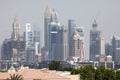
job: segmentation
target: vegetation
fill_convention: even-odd
[[[7,70],[0,70],[0,72],[7,72]]]
[[[80,74],[80,76],[81,80],[120,80],[120,71],[116,71],[111,69],[108,69],[103,66],[101,66],[96,69],[94,69],[94,67],[90,65],[86,66],[85,66],[78,69],[73,69],[71,72],[71,74]]]
[[[6,79],[9,80],[23,80],[23,79],[22,75],[15,74],[11,75],[10,73],[10,79]]]
[[[66,71],[70,71],[72,75],[73,74],[80,74],[80,80],[120,80],[120,71],[119,70],[115,70],[106,68],[103,66],[101,66],[96,69],[91,65],[83,66],[77,69],[69,68],[62,68],[59,61],[52,61],[49,65],[49,69],[52,70],[57,70]]]
[[[120,71],[118,71],[120,70],[116,71],[116,80],[120,80]]]
[[[52,70],[58,70],[56,71],[61,70],[62,66],[61,68],[60,61],[53,61],[49,63],[49,69]]]

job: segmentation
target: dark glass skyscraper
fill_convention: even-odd
[[[54,60],[55,58],[56,51],[57,41],[58,28],[59,24],[54,22],[52,22],[51,24],[50,22],[49,29],[48,41],[49,39],[48,43],[49,47],[48,45],[49,49],[49,51],[48,49],[49,53],[49,60]]]
[[[75,32],[75,29],[76,25],[74,20],[68,20],[68,31],[69,29],[68,34],[69,47],[69,56],[72,56],[72,45],[71,42],[72,44],[72,39]]]
[[[99,55],[99,40],[101,35],[101,31],[97,30],[97,24],[95,20],[94,19],[94,23],[92,25],[92,30],[90,30],[90,52],[89,59],[93,61],[95,60],[95,56],[98,55]]]
[[[68,37],[68,31],[66,27],[67,26],[59,26],[58,28],[57,41],[57,51],[55,57],[56,59],[54,60],[65,61],[66,61],[67,57],[68,59],[69,54],[68,47],[69,49],[68,39],[67,35]]]
[[[112,52],[113,60],[116,62],[114,63],[120,64],[120,37],[114,36],[112,39]]]

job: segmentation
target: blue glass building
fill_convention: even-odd
[[[58,29],[59,23],[57,23],[53,22],[49,24],[49,32],[48,41],[49,47],[48,45],[49,53],[49,60],[54,60],[55,58],[56,51],[57,39]]]

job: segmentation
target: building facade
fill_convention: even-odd
[[[69,54],[69,50],[68,37],[67,38],[68,34],[68,31],[66,27],[67,26],[59,26],[58,28],[57,41],[57,49],[55,57],[56,59],[54,60],[62,61],[66,61],[67,57],[68,59]]]
[[[99,55],[105,55],[105,49],[104,38],[102,37],[100,37],[99,40],[98,44],[99,42],[99,50],[98,48],[99,52]]]
[[[58,23],[52,22],[49,26],[49,37],[48,35],[49,39],[48,37],[49,43],[48,41],[49,45],[49,60],[55,60],[56,51],[57,41],[58,30],[58,26],[60,26],[60,24]]]
[[[71,45],[73,37],[73,36],[75,32],[75,28],[76,26],[75,21],[71,19],[72,20],[68,20],[68,36],[69,48],[69,56],[72,56],[72,43]]]
[[[22,61],[20,62],[25,61],[25,49],[26,45],[24,40],[20,37],[20,32],[19,34],[20,30],[20,25],[18,21],[18,19],[19,18],[15,17],[13,24],[12,28],[13,26],[12,36],[11,34],[11,39],[5,39],[2,46],[2,59],[5,60],[12,60],[14,58],[18,61]]]
[[[113,55],[112,53],[113,59],[117,65],[118,62],[119,64],[120,62],[120,37],[114,36],[112,39],[112,51]]]
[[[84,49],[85,51],[84,47],[85,49],[84,42],[84,28],[82,27],[75,27],[75,31],[80,35],[80,42],[81,40],[80,47],[81,45],[80,49],[82,50],[80,50],[81,54],[80,60],[83,61],[84,59],[85,52]]]
[[[97,24],[95,20],[94,23],[92,25],[92,30],[90,30],[90,52],[89,59],[93,61],[95,61],[95,56],[98,55],[99,55],[99,48],[100,50],[99,45],[99,40],[101,35],[101,31],[97,30]]]
[[[32,28],[30,23],[26,23],[26,28],[24,34],[24,39],[26,43],[26,48],[27,48],[33,44],[33,35]]]
[[[49,29],[48,31],[49,27],[49,23],[51,22],[51,12],[49,7],[47,5],[44,15],[44,42],[45,50],[48,51],[48,37],[49,33],[48,35],[49,31],[48,33]]]

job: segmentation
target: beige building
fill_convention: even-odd
[[[21,70],[17,72],[13,72],[15,71],[11,72],[10,71],[8,72],[2,72],[4,73],[0,72],[0,80],[5,80],[9,78],[10,78],[10,73],[11,75],[14,74],[19,74],[23,76],[24,80],[79,80],[79,76],[78,75],[74,75],[66,74],[65,73],[65,72],[60,73],[60,74],[57,74],[57,71],[51,71],[47,69],[29,69],[25,68],[27,69],[21,68]],[[64,73],[63,75],[62,73],[63,73]]]
[[[104,41],[104,37],[100,37],[99,40],[99,54],[101,55],[105,55],[105,46]]]
[[[78,57],[81,59],[82,57],[81,51],[82,47],[82,41],[80,36],[78,32],[75,32],[74,37],[73,35],[72,48],[73,48],[72,53],[73,55],[71,56]]]

